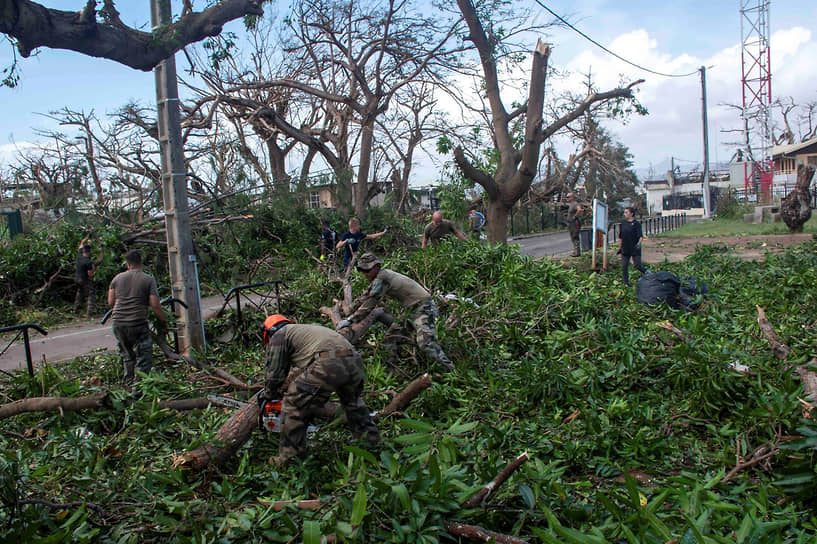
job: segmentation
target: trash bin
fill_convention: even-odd
[[[592,250],[592,228],[584,228],[580,230],[580,245],[583,252]]]

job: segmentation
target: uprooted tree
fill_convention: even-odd
[[[632,89],[643,80],[605,92],[592,92],[568,111],[545,127],[543,120],[544,97],[550,46],[540,40],[534,50],[527,101],[510,113],[506,108],[501,95],[498,67],[501,59],[500,36],[486,30],[474,4],[469,0],[456,0],[470,31],[468,39],[472,41],[478,52],[484,78],[484,93],[489,111],[485,111],[485,117],[490,119],[489,125],[496,154],[496,168],[486,169],[460,145],[454,149],[454,158],[457,166],[464,177],[480,185],[485,190],[487,217],[487,235],[491,242],[505,242],[507,236],[506,229],[507,217],[512,207],[529,189],[535,177],[541,146],[549,137],[579,118],[593,105],[610,103],[620,109],[620,102],[634,100]],[[524,116],[524,137],[520,145],[513,130]],[[643,111],[640,106],[635,105],[636,111]]]
[[[809,188],[811,181],[814,176],[815,170],[814,166],[798,165],[796,183],[794,190],[785,197],[781,202],[781,217],[787,226],[790,232],[802,232],[803,226],[811,217],[810,197]]]

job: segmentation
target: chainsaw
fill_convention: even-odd
[[[282,411],[282,400],[274,400],[266,401],[260,406],[259,417],[259,427],[269,432],[280,432],[281,417]],[[213,404],[231,408],[241,408],[248,405],[249,403],[229,397],[214,395],[208,395],[207,399]],[[307,435],[314,433],[318,427],[310,424],[307,428]]]

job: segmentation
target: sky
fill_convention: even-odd
[[[722,132],[742,126],[736,111],[723,105],[741,103],[740,0],[724,1],[676,0],[670,3],[639,0],[542,0],[550,9],[568,19],[574,26],[621,56],[656,71],[666,73],[688,73],[706,65],[710,150],[711,162],[728,161],[735,149],[726,144],[740,136]],[[600,90],[616,87],[621,80],[646,79],[638,88],[637,98],[650,114],[633,117],[626,125],[614,124],[608,127],[630,149],[639,177],[662,176],[673,156],[682,167],[693,168],[703,160],[700,75],[682,78],[669,78],[643,72],[612,57],[568,28],[552,28],[544,39],[554,45],[549,64],[572,75],[554,86],[577,85],[590,70]],[[42,49],[37,56],[21,60],[21,81],[16,89],[0,88],[2,123],[0,127],[0,165],[9,160],[9,152],[39,139],[35,130],[55,127],[44,114],[64,107],[104,115],[132,100],[148,105],[155,103],[154,74],[136,71],[108,60],[90,58],[75,52]],[[809,0],[772,1],[770,5],[772,92],[775,97],[792,96],[797,103],[817,101],[817,81],[813,59],[817,57],[817,31],[811,23],[817,19],[817,4]],[[144,27],[149,18],[149,0],[119,0],[118,5],[125,23]],[[42,1],[45,6],[74,11],[85,3],[81,0]],[[532,0],[514,0],[529,6],[533,13],[549,20],[550,16]],[[420,166],[414,184],[428,184],[431,168]],[[8,46],[0,47],[0,64],[7,66],[10,53]],[[173,1],[176,10],[182,2]],[[180,54],[176,60],[183,67]]]

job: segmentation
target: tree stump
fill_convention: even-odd
[[[800,164],[797,169],[797,177],[795,189],[782,200],[780,212],[782,218],[791,233],[797,233],[802,232],[804,223],[809,220],[811,216],[809,186],[815,171],[814,167]]]

